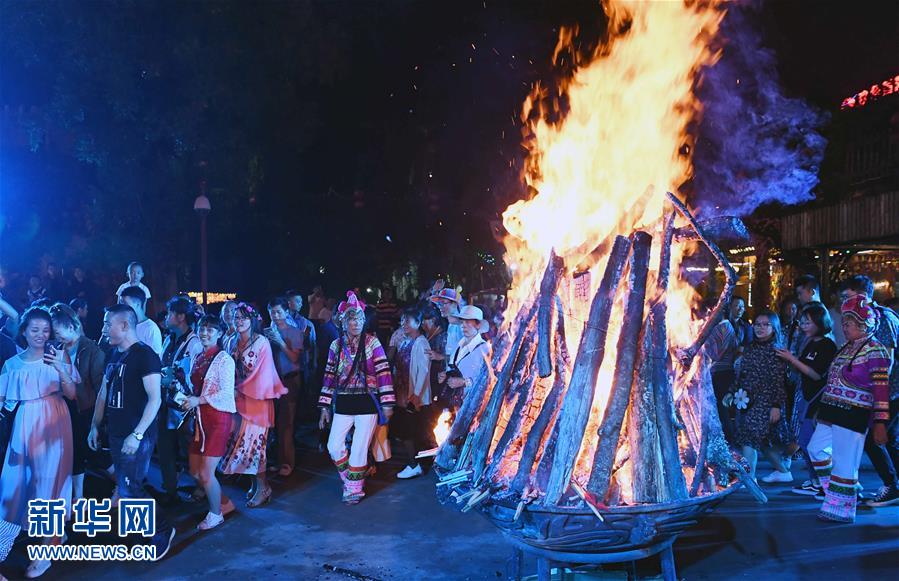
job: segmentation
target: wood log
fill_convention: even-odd
[[[554,302],[564,269],[564,261],[552,251],[540,287],[539,307],[537,329],[537,361],[539,377],[545,378],[552,374],[552,321],[555,308]]]
[[[718,217],[696,222],[707,236],[718,244],[746,244],[752,239],[744,223],[738,217]],[[676,229],[674,233],[675,239],[679,242],[700,240],[694,228],[688,226]]]
[[[687,219],[699,238],[714,256],[724,271],[726,280],[724,289],[710,315],[704,323],[702,328],[693,344],[680,352],[679,356],[684,365],[694,358],[710,335],[715,325],[719,322],[731,300],[737,281],[737,276],[736,272],[720,249],[704,232],[696,219],[683,202],[671,193],[667,192],[667,197],[677,210]]]
[[[525,406],[531,403],[537,378],[537,366],[534,356],[535,347],[533,339],[536,334],[536,329],[533,329],[525,340],[525,345],[522,356],[517,364],[521,368],[516,370],[511,381],[512,386],[520,386],[517,398],[502,434],[493,451],[488,472],[488,478],[493,478],[500,467],[502,458],[513,439],[518,433],[525,415]]]
[[[689,494],[692,496],[696,496],[699,490],[699,486],[703,479],[703,477],[706,473],[707,460],[709,436],[709,430],[705,429],[702,433],[699,450]]]
[[[567,376],[566,370],[557,361],[556,372],[553,383],[545,399],[538,415],[528,431],[522,449],[516,474],[510,486],[512,491],[524,491],[529,485],[532,469],[547,430],[552,426],[557,415],[559,402],[565,388]],[[546,453],[546,446],[543,451]]]
[[[617,356],[609,400],[598,433],[598,444],[594,453],[593,464],[587,489],[600,499],[604,499],[608,491],[611,473],[617,451],[617,446],[634,379],[634,371],[639,343],[639,335],[642,327],[645,297],[652,238],[645,232],[637,231],[632,236],[632,248],[629,277],[630,290],[619,334]]]
[[[604,275],[592,302],[590,311],[580,343],[569,383],[557,423],[558,433],[554,430],[555,446],[544,499],[545,504],[557,504],[568,486],[581,444],[592,404],[597,376],[604,356],[609,321],[616,291],[631,244],[627,238],[618,235],[609,256]]]
[[[670,500],[682,500],[687,498],[686,482],[683,473],[677,437],[677,424],[671,376],[671,367],[670,353],[667,336],[667,295],[671,266],[671,249],[673,237],[675,216],[673,212],[666,217],[664,228],[657,279],[657,296],[650,308],[651,375],[660,449],[662,457],[666,493]]]
[[[524,359],[522,346],[533,325],[538,306],[535,302],[528,312],[528,316],[523,321],[526,330],[517,337],[502,369],[498,375],[489,399],[477,427],[472,435],[472,456],[473,482],[477,482],[484,473],[487,458],[504,398],[515,370],[526,363],[519,360]]]
[[[489,386],[494,381],[489,364],[485,365],[478,376],[473,382],[468,394],[459,410],[451,427],[448,436],[441,446],[435,460],[436,465],[447,470],[452,468],[455,464],[461,447],[469,433],[471,425],[480,408]]]
[[[546,466],[551,466],[558,434],[553,431],[558,416],[559,406],[567,386],[570,364],[565,327],[564,313],[561,299],[557,294],[556,299],[557,310],[555,340],[556,361],[554,381],[544,400],[539,413],[526,435],[519,462],[517,472],[509,488],[514,491],[523,490],[530,487],[531,476],[537,456],[543,443],[543,457]],[[541,490],[546,478],[535,477],[536,490]],[[548,478],[548,468],[544,474]],[[554,432],[557,438],[551,437]],[[549,431],[550,437],[546,436]]]
[[[663,462],[659,442],[657,415],[652,381],[653,369],[651,320],[647,316],[642,335],[636,383],[631,391],[631,396],[627,416],[627,430],[629,447],[633,468],[633,503],[656,503],[667,502],[668,498]]]
[[[705,456],[705,465],[709,467],[717,467],[727,473],[735,473],[760,503],[767,503],[767,497],[757,484],[751,479],[743,468],[734,458],[724,437],[711,380],[710,361],[703,355],[693,363],[695,370],[691,368],[683,373],[692,373],[684,389],[684,396],[680,400],[681,414],[697,454],[696,461],[697,467],[702,461],[702,456]],[[703,446],[707,449],[703,455],[701,450]]]
[[[555,298],[556,312],[556,324],[555,343],[560,350],[559,355],[564,366],[567,368],[570,363],[570,355],[568,349],[567,339],[565,329],[565,312],[561,297],[557,294]]]
[[[460,449],[470,434],[473,422],[483,409],[486,396],[496,379],[493,372],[509,351],[514,340],[509,340],[510,335],[516,337],[523,335],[526,329],[524,322],[529,312],[534,309],[534,305],[529,306],[525,305],[521,307],[518,314],[509,329],[493,345],[489,365],[485,365],[478,376],[473,381],[457,413],[448,435],[435,459],[436,465],[446,470],[452,468],[457,462]]]

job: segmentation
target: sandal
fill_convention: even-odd
[[[272,493],[272,489],[268,487],[263,489],[251,498],[246,504],[248,508],[257,508],[267,503],[271,500]]]
[[[26,570],[25,575],[26,578],[31,579],[39,577],[45,573],[49,569],[53,562],[49,560],[37,560],[30,563]]]

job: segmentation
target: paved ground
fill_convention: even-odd
[[[389,462],[368,486],[370,496],[355,507],[341,505],[338,477],[324,456],[309,450],[301,457],[301,468],[288,479],[274,482],[275,497],[269,505],[253,510],[241,507],[215,530],[200,534],[193,529],[205,513],[204,506],[187,504],[172,513],[180,515],[175,547],[171,555],[159,563],[55,564],[43,578],[92,580],[209,578],[248,579],[263,576],[281,579],[346,580],[353,577],[325,570],[327,564],[380,580],[502,579],[510,549],[498,532],[477,514],[458,514],[440,506],[435,500],[433,477],[427,476],[410,481],[397,481],[394,477],[403,462]],[[899,577],[899,506],[860,513],[856,525],[832,525],[816,521],[817,503],[812,499],[789,494],[787,485],[766,486],[771,502],[760,506],[743,490],[731,495],[715,513],[680,538],[674,550],[681,579],[733,579],[738,578],[815,580],[894,579]],[[9,579],[20,578],[26,565],[21,545],[0,569]],[[651,559],[640,563],[637,570],[642,579],[658,575],[658,562]],[[867,466],[861,480],[868,489],[876,488],[876,477]],[[236,499],[244,496],[233,481],[225,486]],[[525,560],[525,573],[535,573],[534,560]],[[607,577],[624,578],[621,569]],[[85,542],[74,534],[70,542]]]

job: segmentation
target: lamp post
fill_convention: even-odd
[[[207,281],[207,232],[206,223],[207,217],[211,209],[211,202],[205,194],[206,184],[205,180],[200,181],[200,193],[195,199],[193,208],[199,217],[200,221],[200,254],[201,276],[201,286],[203,305],[207,307],[207,294],[208,290]]]

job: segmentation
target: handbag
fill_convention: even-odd
[[[7,408],[5,404],[0,407],[0,474],[2,474],[3,465],[4,465],[13,425],[20,403],[16,401],[12,408]]]

